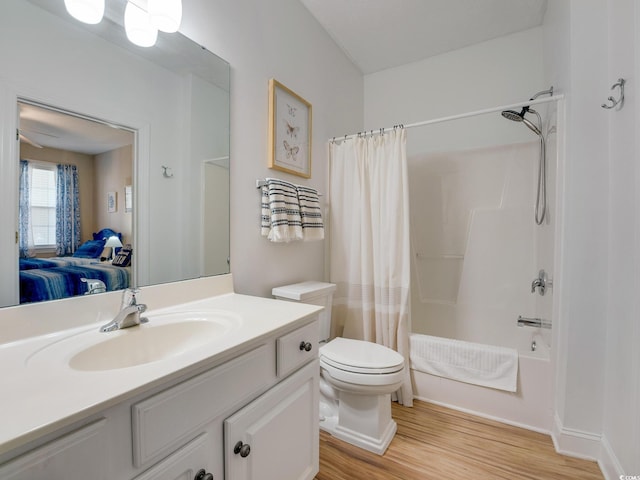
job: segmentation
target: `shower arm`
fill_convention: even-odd
[[[542,95],[546,95],[553,96],[553,92],[554,88],[552,85],[548,90],[545,90],[538,92],[531,97],[530,100],[534,100],[538,98],[538,97]]]

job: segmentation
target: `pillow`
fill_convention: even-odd
[[[102,252],[105,244],[105,240],[89,240],[83,244],[74,252],[73,257],[86,258],[98,258]]]
[[[117,235],[120,240],[122,241],[122,234],[118,232],[116,232],[109,228],[105,228],[97,232],[93,233],[93,239],[96,240],[105,240],[105,241],[110,237],[114,235]]]

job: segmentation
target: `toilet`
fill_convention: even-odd
[[[334,436],[349,443],[380,455],[385,452],[397,429],[396,423],[391,416],[391,394],[400,388],[404,377],[404,357],[390,348],[370,342],[339,337],[329,341],[331,326],[331,310],[333,293],[337,285],[323,282],[309,281],[275,288],[271,292],[276,299],[306,303],[326,307],[319,315],[320,333],[319,360],[320,364],[320,428]]]

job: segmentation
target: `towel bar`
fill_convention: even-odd
[[[267,186],[267,181],[265,180],[261,180],[257,179],[256,182],[256,188],[258,189],[262,187],[263,186]],[[319,193],[318,192],[318,196],[323,196],[323,194]]]

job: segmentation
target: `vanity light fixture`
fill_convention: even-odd
[[[129,1],[125,7],[124,22],[125,30],[128,40],[137,45],[143,47],[151,47],[156,43],[158,31],[151,23],[149,13],[130,1]]]
[[[65,6],[69,14],[81,22],[89,24],[95,24],[100,23],[104,15],[105,7],[105,0],[64,0]]]
[[[134,44],[143,47],[150,47],[156,44],[158,30],[168,33],[176,32],[179,28],[182,17],[182,0],[128,0],[124,11],[124,25],[127,37]],[[105,12],[105,0],[63,0],[69,14],[78,20],[90,24],[96,24],[101,22]]]
[[[168,33],[172,33],[177,31],[180,25],[182,17],[182,0],[148,0],[148,10],[151,23],[159,30]]]

